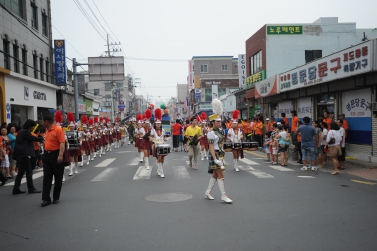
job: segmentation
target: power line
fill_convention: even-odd
[[[80,54],[80,53],[69,41],[65,39],[64,35],[53,25],[52,25],[55,30],[64,38],[67,43],[71,45],[74,50],[83,58],[86,58],[84,56]]]
[[[97,17],[90,6],[86,0],[84,0],[84,1],[92,13],[93,15],[101,26],[105,32],[107,35],[108,33],[101,23],[98,19]]]
[[[112,30],[111,28],[106,21],[101,12],[97,6],[94,0],[92,0],[96,8],[104,21],[109,29],[117,40],[120,41],[115,35],[115,34]]]

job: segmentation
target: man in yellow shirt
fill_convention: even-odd
[[[185,136],[189,141],[188,140],[189,149],[188,154],[190,163],[189,166],[193,168],[195,170],[197,170],[197,157],[199,150],[199,144],[198,144],[201,137],[202,136],[201,129],[197,124],[197,120],[195,117],[191,118],[191,125],[187,128],[185,132]]]

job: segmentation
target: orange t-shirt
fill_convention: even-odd
[[[33,142],[34,146],[34,150],[39,150],[39,147],[38,142],[34,141]],[[34,133],[30,133],[33,135],[31,136],[38,137],[38,135]]]
[[[301,142],[301,133],[298,133],[297,137],[297,141],[300,142]]]
[[[294,132],[298,129],[297,128],[298,122],[299,120],[297,116],[295,116],[292,118],[292,122],[291,131]]]
[[[243,122],[243,130],[245,134],[249,134],[251,130],[250,127],[250,123],[248,122]]]
[[[255,134],[258,135],[262,135],[263,133],[263,129],[264,125],[263,122],[260,121],[256,123],[255,130]]]
[[[348,123],[344,118],[343,120],[343,126],[344,130],[348,130]]]
[[[289,128],[289,122],[287,118],[285,116],[283,119],[285,126],[286,124]]]
[[[332,123],[332,119],[329,117],[326,118],[325,119],[324,117],[323,122],[326,122],[328,127],[327,129],[330,130],[330,124]]]
[[[48,151],[53,151],[58,150],[60,149],[60,145],[61,143],[65,143],[65,137],[63,129],[60,127],[55,125],[54,124],[50,130],[46,129],[45,142],[45,150]]]

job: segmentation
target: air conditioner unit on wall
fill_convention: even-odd
[[[371,111],[377,111],[377,102],[372,102],[371,104],[370,102],[370,107],[369,107]]]

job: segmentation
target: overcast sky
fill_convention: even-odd
[[[290,0],[283,1],[273,0],[256,1],[246,0],[192,0],[188,1],[178,0],[52,0],[52,11],[53,39],[67,39],[67,57],[76,58],[80,62],[87,62],[87,57],[98,56],[104,53],[106,32],[110,34],[112,41],[120,41],[126,60],[125,72],[131,74],[136,78],[140,78],[142,87],[137,87],[137,94],[152,96],[157,99],[168,99],[172,96],[177,96],[176,83],[185,84],[188,71],[188,61],[194,56],[219,56],[224,55],[236,57],[240,54],[245,53],[245,41],[266,23],[311,23],[320,17],[339,17],[339,22],[357,22],[357,28],[377,28],[377,19],[376,15],[377,5],[377,0],[362,0],[358,1],[344,0],[318,0],[314,1]],[[84,9],[98,27],[99,35],[82,13],[79,7]],[[71,70],[71,61],[66,63]]]

